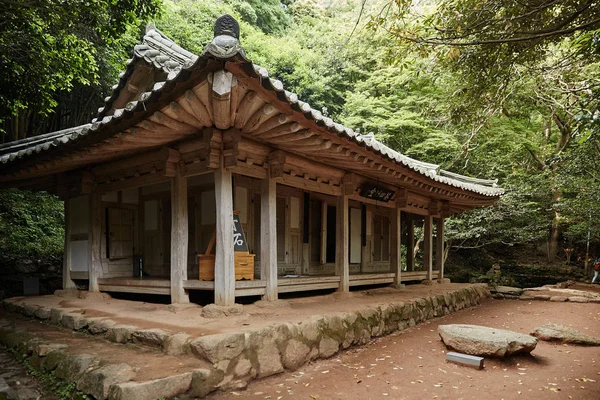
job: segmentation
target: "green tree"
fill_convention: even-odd
[[[160,0],[126,0],[120,1],[98,0],[85,1],[79,0],[60,1],[48,0],[0,0],[0,123],[10,134],[9,139],[18,139],[26,136],[31,131],[30,118],[38,114],[47,115],[56,108],[58,95],[68,93],[76,85],[88,86],[98,82],[105,69],[101,59],[109,61],[111,48],[118,45],[121,37],[133,26],[138,27],[140,23],[155,15],[160,10]]]

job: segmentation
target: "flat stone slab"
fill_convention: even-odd
[[[535,328],[530,334],[541,340],[548,341],[558,341],[564,343],[568,343],[592,346],[600,346],[600,339],[583,333],[570,327],[558,324],[548,324]]]
[[[504,286],[497,286],[494,288],[490,288],[490,290],[493,294],[495,292],[500,294],[507,295],[519,296],[523,293],[523,289],[514,287]]]
[[[461,353],[480,356],[503,357],[518,354],[529,353],[535,349],[538,339],[532,336],[511,331],[475,325],[451,324],[453,325],[439,325],[438,332],[442,340],[447,347]]]

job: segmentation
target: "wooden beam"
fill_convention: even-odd
[[[177,102],[173,101],[166,107],[161,110],[166,115],[174,119],[199,129],[203,128],[205,125],[197,119],[196,119],[194,115],[189,113],[184,107]]]
[[[212,75],[212,100],[214,125],[219,129],[225,130],[231,126],[231,95],[232,87],[237,85],[237,79],[232,73],[224,70],[217,70]]]
[[[90,195],[90,213],[89,238],[88,244],[90,261],[89,268],[89,292],[99,292],[98,279],[102,277],[101,252],[102,217],[102,211],[100,195],[99,193],[94,193]]]
[[[393,208],[391,214],[391,243],[390,262],[391,270],[394,274],[394,278],[393,283],[397,285],[401,284],[401,273],[402,269],[401,260],[401,212],[399,208]]]
[[[276,182],[281,184],[298,188],[303,190],[326,194],[326,195],[339,196],[341,195],[342,191],[340,186],[330,185],[324,183],[320,183],[309,179],[305,179],[301,177],[285,174],[282,176],[277,178],[273,178]]]
[[[239,106],[235,120],[234,126],[238,129],[242,129],[250,118],[265,102],[253,91],[249,91],[244,97]]]
[[[437,219],[436,230],[436,268],[439,272],[438,279],[444,279],[444,256],[445,252],[444,245],[444,238],[445,232],[444,219],[445,218],[441,217]]]
[[[192,115],[204,126],[211,126],[213,122],[209,113],[204,105],[192,90],[187,90],[184,95],[180,100],[179,98],[179,103],[188,113]]]
[[[338,231],[336,239],[336,275],[340,276],[340,285],[338,290],[342,292],[349,292],[349,212],[348,203],[349,199],[347,195],[338,196],[337,207],[337,222]]]
[[[263,123],[269,119],[274,118],[277,112],[276,108],[270,104],[265,104],[251,116],[241,130],[243,132],[247,133],[252,132],[260,127]]]
[[[223,155],[221,153],[220,160],[220,166],[215,172],[216,220],[215,275],[215,304],[223,306],[232,306],[235,302],[235,279],[234,256],[233,229],[233,206],[232,183],[232,173],[225,168]]]
[[[261,194],[261,256],[260,260],[261,272],[261,280],[266,280],[266,289],[263,299],[270,301],[277,300],[278,296],[277,283],[277,234],[276,211],[276,182],[269,175],[262,181]]]
[[[140,155],[126,158],[116,161],[100,165],[91,169],[91,173],[97,177],[115,175],[131,169],[145,165],[162,162],[165,162],[174,155],[173,150],[166,147],[160,149],[144,153]]]
[[[177,164],[171,186],[171,234],[170,267],[170,285],[171,303],[176,304],[185,303],[189,303],[189,297],[183,286],[183,282],[187,280],[188,252],[188,227],[187,178],[183,176]]]
[[[428,215],[424,219],[424,230],[423,228],[424,236],[424,241],[423,239],[424,247],[423,262],[425,271],[427,271],[427,280],[432,280],[432,260],[433,256],[432,249],[432,217]]]

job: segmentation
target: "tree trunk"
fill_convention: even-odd
[[[551,262],[556,258],[558,251],[558,243],[560,235],[560,228],[559,224],[561,215],[559,210],[554,209],[554,215],[552,220],[550,236],[549,244],[548,249],[548,261]],[[552,191],[552,199],[554,204],[557,204],[561,199],[561,195],[560,191],[556,187]]]

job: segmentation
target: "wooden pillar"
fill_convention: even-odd
[[[368,262],[370,262],[370,258],[369,249],[367,243],[367,234],[368,230],[367,224],[370,224],[371,222],[367,217],[367,206],[363,204],[361,206],[361,255],[360,272],[363,273],[366,271]]]
[[[72,289],[76,289],[76,285],[72,280],[70,275],[71,265],[70,237],[71,224],[70,215],[71,217],[70,206],[70,199],[65,196],[64,203],[64,218],[65,222],[64,227],[64,234],[65,232],[64,241],[63,264],[63,278],[62,276],[63,288],[65,290]]]
[[[395,273],[394,280],[394,284],[397,285],[401,284],[401,214],[401,210],[396,207],[391,210],[391,245],[390,260],[391,272]]]
[[[277,300],[278,296],[277,279],[277,230],[276,217],[276,183],[271,177],[269,172],[266,179],[262,181],[261,200],[261,255],[260,259],[261,273],[261,279],[266,281],[266,289],[263,299],[270,301]]]
[[[414,237],[414,223],[413,219],[409,217],[407,220],[407,231],[408,235],[407,242],[407,252],[406,257],[407,267],[407,271],[414,271],[414,248],[415,244]]]
[[[440,280],[444,278],[444,255],[445,251],[444,246],[444,237],[445,233],[444,222],[444,217],[437,218],[436,233],[436,269],[439,271],[438,276]]]
[[[232,175],[224,166],[222,153],[220,166],[215,172],[216,219],[215,273],[214,290],[215,304],[223,306],[230,306],[235,304],[235,269],[234,265],[233,218]],[[261,264],[265,261],[261,259]]]
[[[91,292],[99,292],[98,278],[102,276],[101,253],[102,218],[102,214],[101,199],[99,193],[92,193],[90,196],[90,212],[89,237],[88,241],[90,262],[89,263],[89,286],[88,290]]]
[[[340,282],[339,291],[344,292],[349,292],[349,202],[347,194],[338,197],[337,208],[337,216],[336,255],[336,275],[340,276]]]
[[[171,183],[171,243],[170,268],[171,303],[189,303],[189,296],[183,287],[183,283],[187,278],[188,256],[188,239],[189,235],[188,220],[187,183],[187,178],[182,176],[179,165],[177,165],[176,171]]]
[[[423,256],[424,268],[427,272],[427,280],[432,280],[432,260],[433,256],[432,249],[432,216],[424,216],[424,252]]]

